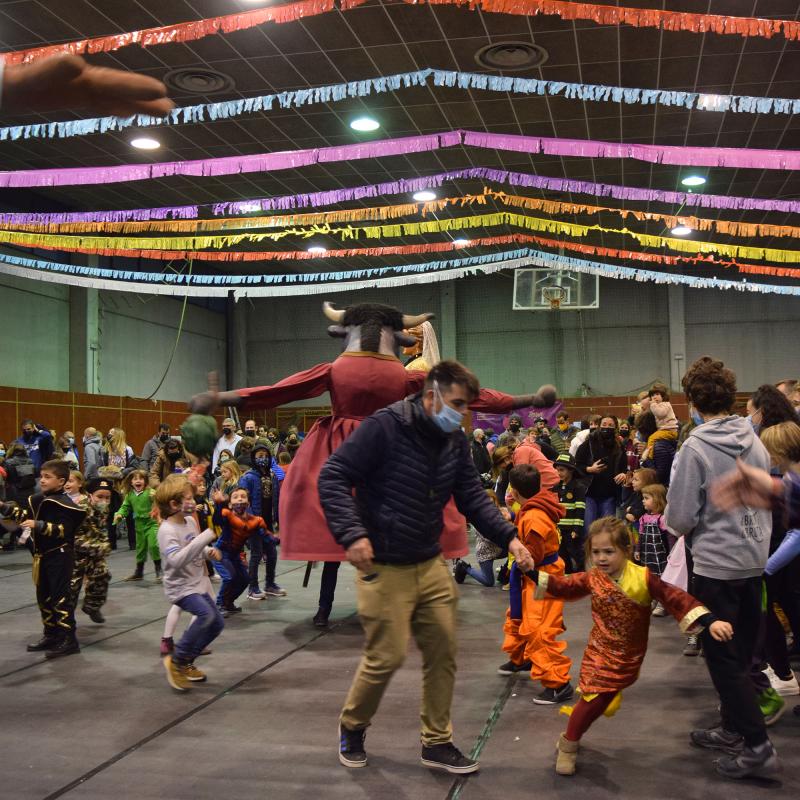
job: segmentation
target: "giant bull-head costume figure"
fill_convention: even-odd
[[[329,562],[345,560],[345,554],[329,532],[317,495],[317,483],[320,470],[329,456],[355,429],[363,419],[381,408],[422,390],[425,372],[406,371],[398,358],[399,348],[413,344],[415,339],[402,332],[432,318],[432,314],[405,315],[393,307],[376,304],[358,304],[339,311],[326,301],[322,310],[332,323],[328,333],[344,339],[344,350],[333,362],[323,363],[285,378],[276,384],[221,393],[207,392],[193,398],[189,408],[198,413],[206,413],[217,405],[234,405],[243,410],[273,407],[330,393],[333,414],[317,421],[298,450],[280,494],[279,522],[281,533],[281,559]],[[483,390],[472,408],[500,413],[532,404],[547,405],[545,401],[533,395],[514,397],[492,390]],[[442,538],[445,557],[455,557],[467,553],[466,528],[461,517],[455,517],[455,523],[446,522]]]

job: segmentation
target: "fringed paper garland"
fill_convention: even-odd
[[[510,77],[426,68],[422,70],[240,99],[178,107],[164,117],[136,115],[123,118],[114,116],[0,127],[0,141],[13,141],[33,139],[60,139],[140,128],[206,123],[270,111],[274,108],[300,108],[317,104],[328,104],[355,97],[362,98],[403,89],[431,85],[441,87],[540,96],[562,97],[587,102],[607,102],[646,106],[658,105],[666,107],[722,112],[770,114],[800,114],[800,99],[708,94],[687,91],[625,87]]]
[[[136,273],[53,263],[0,254],[0,272],[26,278],[102,289],[142,293],[205,296],[233,296],[235,300],[250,296],[290,296],[352,291],[374,287],[438,282],[522,267],[539,266],[557,270],[567,270],[599,275],[603,277],[702,288],[709,288],[791,296],[800,296],[800,287],[749,283],[656,272],[564,257],[525,248],[518,250],[465,259],[395,267],[372,268],[334,273],[319,273],[312,275],[215,276]]]
[[[789,40],[800,39],[800,24],[796,21],[620,7],[562,0],[423,0],[432,5],[468,5],[471,11],[480,9],[486,12],[530,16],[541,14],[557,16],[564,20],[584,20],[603,25],[626,25],[676,31],[769,38],[780,35]],[[329,12],[335,8],[334,0],[306,0],[299,2],[154,28],[9,52],[2,54],[7,64],[21,64],[63,53],[84,54],[115,51],[134,44],[147,47],[170,43],[196,41],[211,35],[245,30],[268,23],[285,23]],[[367,0],[340,0],[339,6],[344,11],[363,5]],[[410,4],[419,4],[419,0],[402,0]]]
[[[93,233],[120,233],[124,234],[161,232],[178,233],[197,233],[211,231],[256,229],[305,225],[330,225],[347,222],[384,221],[418,214],[424,216],[438,213],[449,207],[465,207],[485,204],[490,200],[510,207],[541,211],[548,214],[591,215],[613,213],[625,219],[631,217],[639,222],[656,221],[663,223],[668,229],[682,224],[698,231],[715,230],[720,233],[735,237],[785,237],[800,238],[800,227],[721,220],[685,215],[678,216],[634,209],[572,203],[513,195],[483,187],[483,193],[443,198],[431,201],[321,212],[264,217],[233,217],[197,220],[171,220],[136,222],[77,222],[57,224],[28,224],[8,225],[0,222],[0,230],[11,229],[22,232],[60,234]]]
[[[800,263],[800,251],[688,240],[641,233],[624,228],[618,229],[595,225],[588,226],[552,219],[539,218],[508,212],[498,212],[480,215],[357,227],[350,225],[339,227],[324,225],[265,232],[183,237],[127,237],[71,236],[0,231],[0,242],[26,247],[95,252],[113,250],[203,250],[211,248],[228,248],[246,242],[278,241],[292,236],[307,240],[319,236],[338,237],[342,240],[397,238],[466,230],[483,227],[511,226],[529,230],[580,237],[586,236],[593,231],[629,236],[635,239],[644,247],[666,247],[674,251],[692,253],[717,253],[732,257],[786,263]]]
[[[479,180],[547,191],[608,197],[622,201],[656,202],[683,206],[744,211],[753,210],[769,212],[800,213],[800,201],[657,190],[548,177],[482,167],[455,170],[414,179],[406,179],[334,190],[203,205],[191,205],[119,210],[60,212],[0,212],[0,223],[12,227],[29,224],[54,225],[89,222],[106,224],[139,221],[179,219],[198,219],[203,208],[217,216],[240,215],[262,211],[285,211],[300,208],[318,208],[341,203],[388,195],[407,194],[426,189],[438,188],[452,180]]]
[[[585,158],[631,159],[662,164],[784,170],[800,170],[800,151],[790,151],[736,148],[661,146],[501,134],[457,130],[433,134],[373,141],[347,145],[273,153],[147,164],[9,171],[0,173],[0,188],[12,188],[107,184],[163,178],[173,176],[207,177],[258,172],[271,172],[318,164],[428,152],[458,146],[475,147],[503,151]]]

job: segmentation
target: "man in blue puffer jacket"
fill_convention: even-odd
[[[357,581],[358,607],[366,637],[365,650],[340,718],[339,762],[348,767],[366,767],[365,734],[390,679],[404,658],[410,633],[423,653],[422,764],[458,775],[477,771],[479,763],[464,756],[453,744],[450,712],[455,674],[455,633],[456,589],[440,547],[444,508],[450,498],[483,536],[514,554],[523,571],[532,568],[532,557],[516,538],[516,529],[504,520],[483,490],[461,424],[470,402],[478,396],[479,386],[476,376],[456,361],[442,361],[429,372],[422,395],[393,404],[371,416],[335,451],[321,471],[318,486],[321,503],[331,532],[359,573]]]
[[[252,467],[240,478],[239,487],[246,489],[248,493],[251,513],[264,519],[272,532],[279,523],[278,516],[278,505],[281,485],[285,475],[281,467],[274,463],[271,455],[269,442],[259,439],[254,446],[251,455]],[[247,599],[262,600],[269,596],[283,596],[287,593],[275,581],[277,558],[277,538],[271,533],[265,539],[254,533],[248,541],[250,552],[249,570],[250,586]],[[260,591],[258,569],[263,557],[266,563],[265,591]]]

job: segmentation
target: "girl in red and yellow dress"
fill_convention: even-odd
[[[730,640],[734,632],[730,623],[718,620],[691,595],[663,581],[647,569],[630,561],[631,545],[628,529],[623,520],[605,516],[592,524],[586,542],[587,563],[591,558],[591,571],[560,577],[538,570],[528,573],[536,585],[535,598],[540,599],[547,597],[570,600],[591,596],[593,625],[583,658],[579,686],[582,696],[571,712],[567,730],[559,739],[556,772],[563,775],[574,775],[580,738],[602,714],[613,715],[620,702],[620,692],[637,680],[647,647],[652,601],[656,600],[678,621],[683,633],[696,633],[708,626],[713,637],[720,641]]]

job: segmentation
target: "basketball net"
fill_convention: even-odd
[[[550,310],[560,310],[560,305],[566,294],[565,290],[560,286],[555,285],[542,288],[543,297],[550,303]]]

